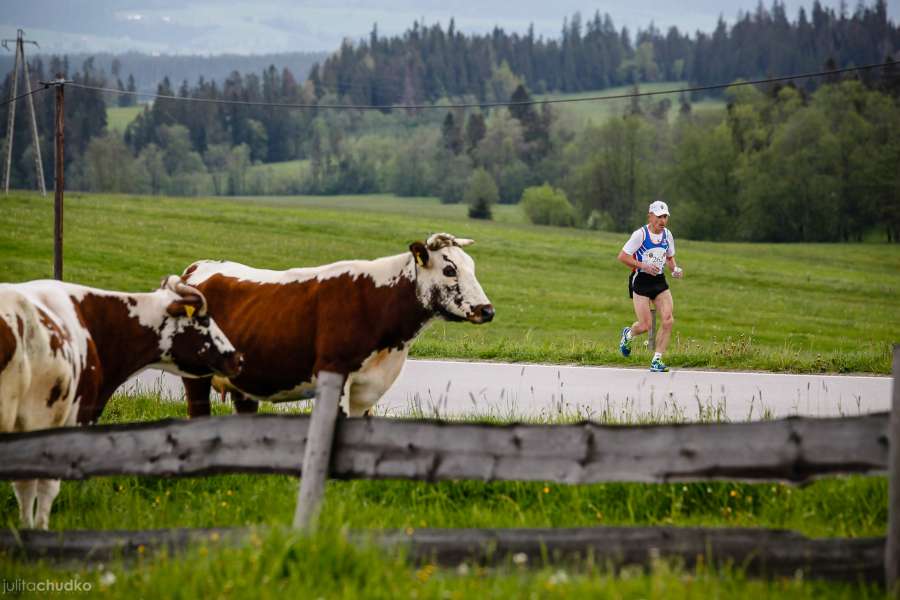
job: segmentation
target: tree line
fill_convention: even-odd
[[[582,91],[643,82],[685,80],[701,86],[769,75],[820,71],[830,59],[838,66],[880,63],[900,47],[900,28],[888,20],[886,0],[876,0],[870,7],[860,2],[851,15],[843,6],[838,12],[815,1],[809,14],[801,7],[794,22],[789,19],[782,1],[774,0],[769,10],[760,2],[755,10],[740,14],[731,28],[721,16],[713,33],[696,32],[694,37],[672,26],[664,33],[653,25],[632,35],[627,28],[617,28],[610,15],[597,12],[586,20],[578,13],[564,21],[559,39],[536,37],[532,27],[525,34],[509,33],[498,27],[486,35],[466,35],[457,30],[452,19],[445,31],[441,24],[427,26],[417,23],[401,36],[382,38],[374,27],[368,39],[355,43],[346,40],[338,51],[312,69],[309,78],[318,97],[333,92],[358,104],[382,105],[433,102],[441,98],[470,96],[482,100],[506,100],[496,94],[492,79],[497,65],[506,65],[533,93]]]
[[[107,131],[105,107],[123,98],[75,88],[66,95],[66,183],[77,189],[171,195],[393,193],[405,196],[438,196],[444,202],[468,202],[471,217],[490,218],[492,203],[520,203],[533,222],[621,231],[641,220],[649,198],[664,197],[679,206],[679,231],[692,238],[764,241],[830,241],[863,239],[875,227],[890,240],[899,240],[898,68],[889,57],[882,69],[821,79],[818,89],[808,83],[728,89],[726,110],[718,114],[693,114],[691,98],[682,97],[679,105],[634,98],[624,112],[604,122],[576,128],[548,104],[517,104],[534,98],[528,74],[487,46],[467,53],[471,62],[487,51],[490,69],[479,76],[480,98],[513,102],[508,108],[361,111],[316,109],[294,110],[236,104],[212,104],[160,98],[144,108],[123,134]],[[233,72],[221,82],[204,78],[174,86],[166,76],[156,88],[161,97],[316,105],[362,101],[350,92],[366,89],[366,75],[353,76],[329,90],[329,61],[300,81],[289,69],[270,66],[258,74]],[[872,8],[858,7],[852,17],[813,5],[813,21],[806,21],[802,10],[794,27],[812,26],[811,40],[832,39],[834,54],[810,71],[847,63],[864,44],[835,34],[849,23],[886,33],[879,51],[892,49],[893,24],[879,30],[885,5],[878,1]],[[30,138],[23,108],[17,121],[13,186],[34,188]],[[401,38],[383,39],[374,30],[369,42],[345,46],[328,60],[351,59],[361,47],[403,48],[404,38],[434,41],[440,28],[413,28]],[[36,94],[46,173],[52,173],[53,96]],[[740,38],[753,23],[781,23],[784,8],[776,2],[771,12],[761,7],[710,40]],[[123,87],[121,65],[112,64],[111,79],[88,58],[70,78],[97,87]],[[688,71],[668,72],[655,60],[622,79],[606,83],[685,76]],[[33,85],[53,72],[70,73],[68,58],[52,57],[46,68],[40,58],[32,62]],[[745,44],[734,65],[750,58],[765,65],[768,38]],[[426,89],[407,86],[406,74],[400,102],[427,100]],[[549,45],[590,37],[571,33],[580,20],[572,18],[561,41],[542,42]],[[473,47],[488,37],[453,35]],[[7,106],[0,108],[0,128],[5,140]],[[367,102],[389,103],[389,96],[369,95]],[[12,80],[6,76],[3,93],[8,96]],[[267,167],[267,163],[289,164],[289,169]],[[447,103],[446,86],[436,104]],[[627,56],[640,59],[640,46]],[[490,45],[504,38],[496,30]],[[371,58],[370,71],[382,64]],[[619,44],[630,39],[618,32]],[[814,26],[817,18],[827,35]],[[693,45],[707,38],[699,33]]]

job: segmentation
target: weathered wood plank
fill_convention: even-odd
[[[185,548],[189,543],[240,543],[254,530],[247,528],[198,528],[194,529],[119,530],[90,531],[86,530],[51,531],[33,530],[10,531],[0,529],[0,553],[22,559],[49,559],[84,563],[108,560],[121,557],[126,559],[163,549],[171,552]]]
[[[706,564],[739,566],[749,574],[765,576],[793,576],[799,571],[810,577],[883,582],[884,538],[841,539],[837,538],[811,539],[791,531],[748,528],[597,527],[589,528],[416,530],[411,535],[401,532],[384,535],[378,542],[386,546],[406,544],[409,556],[418,561],[431,561],[445,565],[456,565],[468,560],[490,563],[506,560],[512,555],[525,555],[527,565],[542,565],[545,555],[553,563],[592,556],[595,564],[619,567],[634,564],[648,566],[658,557],[677,558],[688,568],[694,568],[700,556]]]
[[[680,559],[687,568],[692,568],[701,556],[706,564],[740,566],[750,575],[773,576],[793,576],[799,571],[810,577],[852,580],[883,581],[884,538],[839,539],[810,539],[790,531],[754,529],[647,527],[596,527],[592,528],[510,529],[421,529],[409,533],[398,531],[356,531],[349,534],[361,542],[369,541],[388,549],[404,547],[412,560],[454,566],[464,562],[495,565],[511,558],[532,566],[543,566],[545,556],[553,564],[592,557],[596,564],[620,567],[627,565],[649,565],[658,557]],[[117,557],[128,558],[162,548],[173,552],[191,543],[240,543],[255,530],[218,528],[133,531],[0,531],[0,553],[27,559],[75,560],[79,562],[104,561]]]
[[[382,419],[348,419],[338,421],[330,472],[332,478],[395,478],[433,481],[454,479],[548,481],[574,484],[610,481],[663,482],[713,479],[802,482],[818,477],[841,473],[883,473],[888,465],[888,413],[837,419],[796,418],[754,423],[641,426],[603,426],[591,423],[571,425],[485,425]],[[309,417],[265,415],[243,415],[182,421],[95,427],[0,435],[0,479],[39,478],[75,479],[121,473],[164,476],[189,476],[233,472],[301,474]]]

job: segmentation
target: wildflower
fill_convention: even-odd
[[[461,576],[465,576],[469,574],[469,566],[464,562],[459,564],[457,568],[457,573]]]
[[[528,558],[527,554],[523,552],[519,552],[512,556],[513,563],[520,566],[524,565],[528,562]]]
[[[414,531],[415,530],[411,527],[407,527],[405,530],[406,535],[410,536],[413,535]]]
[[[220,536],[218,532],[213,532],[210,536],[210,540],[214,542],[218,541],[220,538]]]
[[[417,571],[416,576],[418,580],[422,583],[426,583],[436,570],[436,566],[432,564],[427,564]]]
[[[549,577],[548,582],[550,585],[554,585],[567,582],[569,578],[566,572],[562,570],[558,570],[558,571]]]
[[[545,494],[549,494],[550,492],[550,488],[545,486],[543,489],[543,493]]]
[[[738,492],[735,490],[731,490],[729,494],[733,498],[738,496]]]
[[[108,587],[114,584],[116,580],[115,574],[110,571],[106,571],[106,572],[102,574],[99,578],[99,582],[102,587]]]

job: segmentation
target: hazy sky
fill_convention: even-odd
[[[532,22],[538,35],[557,39],[564,19],[579,11],[585,20],[597,11],[610,14],[617,27],[627,26],[633,34],[638,28],[646,28],[651,22],[664,31],[673,24],[684,32],[712,31],[720,14],[731,24],[739,13],[755,10],[758,0],[684,0],[676,3],[645,0],[607,0],[603,2],[568,0],[503,0],[492,2],[480,0],[383,0],[376,2],[361,0],[277,0],[257,3],[250,0],[0,0],[0,34],[3,38],[14,37],[16,28],[23,28],[28,38],[37,40],[45,52],[115,51],[138,50],[151,53],[208,54],[335,50],[346,36],[354,41],[367,36],[375,22],[383,35],[400,34],[416,20],[428,24],[441,23],[445,28],[453,16],[458,30],[483,33],[498,25],[507,31],[524,32]],[[800,6],[809,11],[814,0],[783,0],[790,20],[795,20]],[[887,0],[889,18],[896,23],[900,18],[900,0]],[[841,0],[820,0],[823,6],[838,8]],[[856,1],[845,2],[852,12]]]

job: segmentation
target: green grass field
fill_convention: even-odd
[[[144,105],[138,105],[127,107],[107,107],[107,126],[110,131],[116,131],[120,134],[124,134],[127,127],[143,110]]]
[[[647,571],[631,569],[615,574],[589,560],[564,567],[550,565],[440,568],[408,564],[402,555],[347,541],[346,530],[436,527],[499,527],[617,525],[741,526],[790,528],[811,536],[883,536],[887,517],[887,484],[883,478],[833,478],[799,488],[767,484],[609,484],[578,486],[536,483],[333,481],[328,484],[320,534],[306,538],[289,531],[297,489],[297,479],[279,476],[230,475],[192,479],[114,477],[64,483],[51,518],[52,529],[121,529],[260,525],[259,535],[243,546],[224,547],[213,539],[178,556],[148,555],[135,562],[87,566],[27,564],[0,556],[0,579],[63,580],[76,576],[112,597],[374,597],[378,598],[563,597],[877,597],[881,592],[863,584],[828,584],[795,578],[767,581],[747,580],[739,567],[686,569],[663,561]],[[65,214],[65,279],[96,286],[145,291],[198,258],[227,258],[269,268],[309,265],[353,257],[368,258],[403,252],[409,242],[440,230],[478,240],[471,248],[481,283],[497,308],[497,320],[487,326],[434,322],[413,347],[414,356],[520,360],[566,363],[644,365],[646,354],[628,362],[615,351],[620,328],[632,318],[625,288],[626,271],[614,258],[626,235],[526,225],[517,207],[497,206],[493,223],[468,220],[465,206],[443,206],[433,199],[380,196],[322,198],[180,199],[67,194]],[[900,284],[900,247],[884,245],[762,245],[701,243],[678,239],[678,256],[687,278],[672,283],[676,302],[676,339],[669,358],[672,365],[782,370],[889,372],[891,345],[900,333],[892,302]],[[0,281],[19,281],[52,275],[52,201],[30,193],[0,197]],[[186,407],[153,399],[115,397],[103,417],[107,423],[184,416]],[[0,484],[0,520],[7,527],[17,526],[16,502],[9,485]],[[678,235],[677,206],[670,226]]]
[[[777,484],[738,484],[723,482],[660,485],[612,484],[568,486],[551,483],[479,482],[329,481],[319,533],[307,539],[289,530],[299,483],[288,476],[230,475],[193,479],[114,477],[64,483],[51,518],[52,529],[144,529],[169,527],[260,526],[247,544],[231,548],[213,539],[177,556],[147,554],[134,563],[116,560],[103,565],[60,567],[44,563],[24,563],[0,556],[0,578],[61,581],[76,577],[113,597],[276,597],[285,593],[300,597],[496,597],[701,597],[756,598],[785,593],[793,597],[877,597],[878,591],[865,585],[828,584],[795,578],[771,581],[747,580],[739,566],[687,569],[662,561],[646,572],[632,567],[616,574],[589,560],[566,565],[503,566],[487,569],[471,564],[449,568],[405,563],[403,555],[349,542],[347,531],[444,527],[565,527],[607,525],[680,525],[790,528],[815,537],[884,535],[887,516],[887,482],[882,478],[834,478],[798,488]],[[155,397],[116,398],[108,405],[103,422],[126,422],[185,416],[185,405],[161,402]],[[16,526],[16,502],[9,485],[0,485],[0,521],[9,528]],[[215,413],[225,414],[226,406],[216,403]]]
[[[568,119],[571,125],[583,127],[590,123],[601,125],[610,118],[622,116],[630,106],[631,100],[627,98],[587,100],[574,102],[556,103],[551,106],[562,116]],[[575,99],[600,98],[624,95],[634,92],[632,86],[620,86],[599,90],[567,94],[555,93],[536,95],[536,100]],[[669,114],[670,122],[679,115],[679,93],[669,93],[643,97],[640,101],[642,107],[658,104],[663,98],[668,98],[671,103]],[[688,82],[667,82],[643,83],[639,85],[639,93],[655,93],[688,88]],[[705,115],[723,111],[726,103],[722,100],[705,99],[691,104],[693,114]]]
[[[69,193],[65,202],[65,279],[90,285],[135,291],[152,289],[164,275],[179,272],[199,258],[230,259],[269,269],[313,265],[348,258],[372,258],[406,251],[409,242],[443,230],[478,241],[470,250],[477,263],[479,279],[498,312],[494,323],[482,326],[435,321],[413,345],[412,356],[583,364],[644,365],[647,357],[642,350],[626,360],[616,351],[620,329],[634,319],[626,288],[627,270],[614,259],[627,235],[528,225],[515,206],[495,206],[495,222],[468,220],[465,205],[441,205],[435,199],[380,196],[227,199],[106,196]],[[889,373],[892,344],[900,339],[900,323],[893,308],[900,285],[900,246],[883,244],[719,244],[678,239],[678,259],[686,278],[671,281],[676,309],[675,331],[667,358],[671,366],[806,372],[846,372]],[[0,200],[0,281],[19,281],[52,276],[52,199],[30,194],[13,194]],[[672,231],[678,236],[678,208],[673,206]]]

